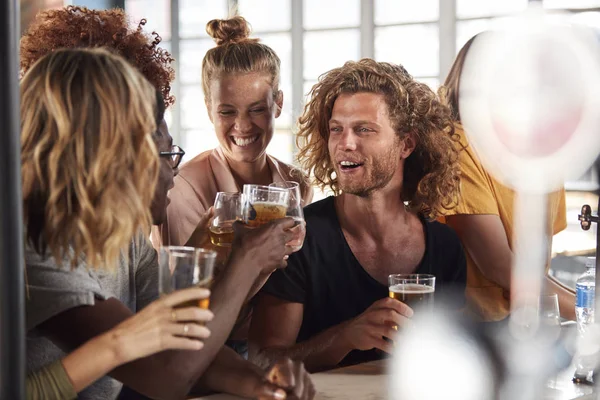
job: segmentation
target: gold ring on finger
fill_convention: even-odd
[[[183,327],[183,333],[186,334],[189,332],[189,327],[186,323]]]
[[[175,322],[177,321],[177,315],[175,310],[173,310],[171,314],[172,321]]]

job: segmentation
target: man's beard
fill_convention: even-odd
[[[381,156],[372,158],[372,163],[366,163],[362,166],[365,170],[367,176],[363,179],[355,177],[345,179],[345,182],[338,178],[339,187],[342,192],[362,197],[368,197],[376,191],[383,188],[392,180],[398,169],[398,165],[400,161],[400,147],[397,142],[392,147]],[[342,174],[336,171],[339,178]]]

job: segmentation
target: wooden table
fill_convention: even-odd
[[[388,381],[385,371],[385,360],[372,362],[315,374],[312,377],[318,392],[315,400],[340,400],[345,399],[388,400]],[[543,400],[567,400],[576,399],[583,400],[592,399],[592,387],[585,385],[577,385],[571,382],[574,369],[569,369],[549,381]],[[239,400],[239,397],[229,395],[219,394],[195,399],[192,400]]]

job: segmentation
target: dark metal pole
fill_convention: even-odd
[[[0,87],[3,91],[0,95],[0,189],[0,400],[25,399],[25,320],[23,252],[22,207],[20,161],[20,128],[18,75],[19,5],[17,0],[1,0],[0,4],[1,28],[0,41]]]

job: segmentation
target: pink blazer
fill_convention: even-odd
[[[152,241],[155,247],[162,245],[185,245],[196,228],[202,216],[213,203],[217,192],[241,192],[242,188],[236,183],[221,147],[202,153],[183,165],[174,181],[174,186],[169,195],[171,202],[167,209],[167,221],[158,227],[154,227],[152,233]],[[267,161],[272,174],[272,182],[293,181],[299,182],[301,186],[302,197],[306,206],[312,201],[313,191],[304,174],[296,168],[267,155]]]

